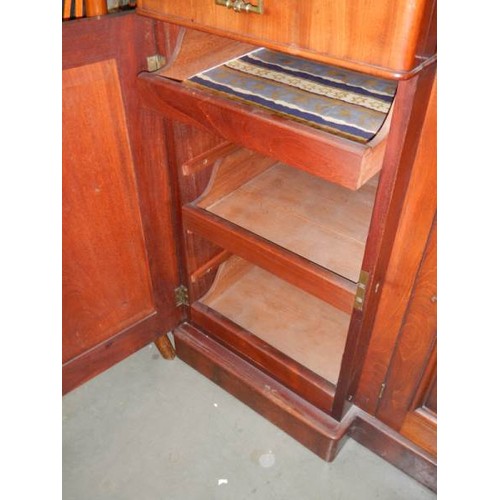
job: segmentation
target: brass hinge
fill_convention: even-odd
[[[166,62],[166,58],[163,56],[159,54],[154,54],[156,55],[149,56],[146,58],[147,64],[147,70],[148,72],[152,72],[156,71],[162,67],[165,66]]]
[[[189,301],[188,290],[185,285],[180,285],[179,287],[175,288],[174,292],[175,294],[175,301],[176,307],[187,306],[189,305]]]
[[[357,288],[354,303],[354,308],[361,311],[363,310],[364,301],[367,287],[370,276],[368,272],[361,270]]]

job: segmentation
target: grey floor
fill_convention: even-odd
[[[354,441],[349,439],[333,463],[326,463],[247,407],[179,360],[164,361],[154,345],[150,345],[64,397],[63,404],[63,500],[131,499],[136,500],[284,499],[318,500],[379,499],[390,500],[435,499],[436,495]]]

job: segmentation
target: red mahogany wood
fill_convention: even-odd
[[[332,383],[336,384],[350,318],[349,315],[316,298],[297,287],[292,286],[270,273],[238,257],[234,256],[220,267],[215,280],[210,290],[200,301],[254,334],[283,353]]]
[[[164,120],[166,129],[165,137],[166,147],[170,160],[170,169],[173,178],[177,178],[177,182],[172,182],[172,188],[174,203],[174,212],[180,215],[183,204],[189,203],[200,195],[205,189],[210,179],[213,162],[218,159],[216,152],[226,149],[227,145],[221,138],[181,123],[168,120]],[[183,284],[188,287],[190,300],[195,301],[210,288],[216,269],[201,275],[196,273],[220,253],[222,249],[184,229],[180,216],[174,218],[178,237],[177,246]],[[188,279],[193,275],[197,277],[195,281]],[[180,174],[189,171],[189,175]],[[185,312],[189,317],[189,308]],[[192,170],[190,165],[195,166]]]
[[[430,385],[434,380],[434,369],[429,370],[428,378],[423,377],[424,368],[433,360],[435,366],[435,351],[437,324],[436,277],[437,245],[436,227],[434,224],[426,249],[411,295],[403,324],[395,347],[386,381],[384,396],[379,403],[376,416],[395,429],[400,429],[408,413],[425,406],[427,393]]]
[[[176,349],[178,357],[252,408],[326,461],[331,461],[339,451],[354,414],[347,414],[342,423],[338,423],[325,413],[303,399],[261,371],[227,349],[219,343],[205,335],[202,331],[188,324],[184,324],[174,330]]]
[[[231,351],[239,355],[248,362],[257,367],[323,411],[328,412],[331,407],[335,390],[335,386],[293,360],[248,331],[228,319],[216,311],[200,302],[195,302],[191,307],[191,318],[192,322]]]
[[[223,346],[207,336],[200,330],[188,324],[183,324],[174,330],[178,357],[246,404],[325,460],[332,461],[340,449],[347,435],[359,442],[433,490],[436,490],[436,462],[432,457],[379,421],[352,404],[340,423],[298,396],[293,392],[228,350]]]
[[[270,164],[261,160],[262,156],[253,154],[245,164],[223,161],[215,168],[211,181],[202,196],[194,202],[196,206],[235,224],[351,281],[357,283],[360,273],[377,186],[377,177],[369,181],[357,191],[351,191],[302,171],[274,161]]]
[[[346,279],[331,272],[265,239],[215,215],[193,206],[184,206],[183,211],[183,218],[186,228],[212,241],[219,246],[252,262],[319,298],[348,313],[352,311],[356,285]]]
[[[85,6],[86,16],[89,17],[99,16],[107,14],[107,0],[85,0]]]
[[[179,121],[199,128],[210,133],[216,134],[228,141],[242,146],[351,189],[357,189],[377,173],[380,168],[385,149],[385,141],[380,137],[376,137],[367,146],[294,122],[242,103],[207,93],[154,74],[142,73],[139,77],[139,85],[144,104],[162,113],[170,119]]]
[[[175,252],[165,252],[165,248],[174,247],[165,151],[160,146],[164,130],[158,117],[139,108],[136,90],[135,75],[145,67],[145,56],[155,49],[153,23],[129,13],[63,22],[63,342],[63,393],[67,392],[143,346],[175,325],[180,320],[180,312],[174,307],[173,289],[179,282]]]
[[[159,69],[156,73],[167,78],[179,81],[183,81],[208,68],[217,66],[235,58],[240,57],[257,48],[257,47],[221,37],[212,35],[198,31],[183,28],[179,30],[178,37],[172,57],[166,65]]]
[[[406,199],[412,199],[408,188],[411,177],[425,172],[432,179],[429,169],[423,160],[423,156],[432,157],[436,150],[432,148],[433,140],[433,128],[428,126],[422,131],[435,78],[436,66],[429,66],[413,79],[399,83],[398,91],[399,98],[395,102],[392,126],[387,139],[387,150],[381,174],[362,268],[371,275],[366,288],[364,311],[354,310],[352,318],[333,409],[333,416],[340,420],[346,398],[355,397],[372,332],[374,321],[379,311],[380,289],[387,279],[386,271],[391,255],[403,207]],[[433,197],[433,184],[418,184],[417,192],[428,193]],[[372,378],[370,385],[371,392],[377,399],[383,379],[378,386]],[[429,213],[425,204],[417,204],[419,210],[424,214]],[[406,239],[413,242],[416,236],[413,232]],[[392,346],[386,345],[387,352],[392,352]],[[414,250],[412,246],[408,253],[413,254]],[[405,270],[400,268],[404,276]],[[417,226],[419,232],[423,229]]]
[[[386,389],[378,407],[376,416],[433,455],[437,455],[437,403],[436,399],[437,383],[437,361],[436,332],[437,328],[436,281],[437,245],[436,226],[434,223],[418,274],[402,327],[395,347],[386,381]]]
[[[234,142],[354,189],[374,172],[365,171],[361,161],[367,150],[298,124],[292,124],[241,104],[218,99],[156,75],[145,74],[146,57],[158,52],[171,61],[178,44],[180,28],[125,13],[63,24],[63,60],[65,89],[78,80],[88,92],[73,96],[74,103],[65,103],[69,118],[64,133],[73,135],[64,154],[83,163],[86,154],[101,158],[66,179],[65,192],[87,199],[66,205],[67,215],[81,218],[63,244],[71,252],[87,247],[83,256],[72,260],[74,278],[65,277],[62,300],[69,301],[64,320],[75,322],[104,304],[102,295],[114,298],[104,317],[115,329],[100,324],[81,346],[72,344],[71,335],[63,340],[71,354],[63,367],[63,392],[73,388],[154,339],[162,347],[163,334],[191,313],[190,322],[175,329],[178,356],[233,394],[323,458],[331,461],[347,434],[435,490],[436,349],[426,329],[424,343],[415,342],[415,334],[436,306],[427,304],[429,258],[421,262],[435,210],[435,68],[431,62],[435,46],[435,1],[419,0],[414,24],[392,23],[389,35],[405,33],[416,54],[392,46],[388,59],[403,55],[412,67],[403,75],[388,71],[392,77],[406,79],[399,86],[363,267],[370,275],[363,312],[354,312],[339,381],[336,389],[283,355],[197,300],[211,288],[216,269],[233,251],[314,295],[334,295],[341,285],[336,278],[276,245],[272,245],[190,205],[206,189],[219,156],[234,152]],[[76,307],[78,293],[66,293],[81,287],[88,274],[99,277],[125,267],[125,271],[101,286],[84,286],[91,308]],[[367,32],[355,31],[356,43],[347,50],[359,50],[364,62],[388,43],[386,34],[364,49],[358,44]],[[307,22],[302,41],[317,47],[342,33],[308,29]],[[183,281],[189,288],[193,312],[174,307],[173,289]],[[105,180],[115,206],[112,217],[94,201],[103,194],[95,180]],[[123,315],[119,294],[126,294],[133,313]],[[388,67],[364,66],[373,74],[387,74]],[[333,61],[332,55],[314,53],[315,59]],[[410,19],[400,15],[410,4],[400,1],[399,19]],[[387,389],[380,403],[378,397],[383,381]],[[356,22],[372,18],[359,11]],[[331,23],[332,11],[319,22]],[[285,51],[296,51],[288,38]],[[78,207],[79,213],[71,214],[67,207]],[[343,59],[344,67],[352,67],[352,61]],[[185,225],[179,220],[184,205]],[[149,110],[140,107],[139,94]],[[83,220],[88,211],[92,225]],[[351,395],[356,405],[345,404]],[[349,168],[334,169],[339,162]],[[209,336],[192,324],[211,332]],[[75,134],[76,123],[84,126]],[[366,0],[355,0],[349,8]],[[114,237],[104,239],[103,231]]]
[[[391,257],[386,273],[385,282],[381,288],[380,300],[373,327],[372,334],[355,399],[357,405],[374,415],[379,401],[378,394],[387,374],[393,350],[399,334],[412,290],[425,248],[436,211],[436,85],[434,81],[431,96],[421,134],[416,136],[415,140],[419,146],[404,203],[401,212],[401,219],[398,226]]]
[[[435,36],[428,36],[431,30],[436,31],[435,24],[430,22],[436,9],[435,0],[417,0],[410,2],[403,0],[309,0],[305,2],[297,2],[292,0],[264,1],[264,11],[262,15],[239,13],[215,4],[213,0],[138,0],[138,13],[196,29],[214,33],[230,38],[256,44],[378,76],[389,78],[409,78],[419,70],[423,60],[436,52]]]
[[[131,155],[116,64],[109,60],[66,70],[63,74],[63,239],[64,243],[63,262],[63,363],[94,347],[128,325],[151,315],[154,309],[146,251],[136,189]],[[111,137],[120,138],[115,143],[107,140]]]
[[[428,453],[376,418],[368,414],[355,406],[350,409],[351,414],[354,407],[355,417],[349,429],[349,436],[381,457],[418,481],[433,491],[437,491],[437,464],[435,456]]]

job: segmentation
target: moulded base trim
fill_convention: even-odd
[[[326,461],[332,461],[339,452],[347,437],[352,438],[430,489],[436,492],[437,466],[435,458],[375,418],[354,405],[350,405],[340,423],[278,382],[232,352],[202,331],[187,322],[174,329],[176,352],[179,358],[247,405]]]

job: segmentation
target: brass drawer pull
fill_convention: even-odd
[[[251,2],[247,2],[244,0],[215,0],[216,5],[220,5],[225,6],[230,9],[232,9],[236,12],[245,12],[249,13],[251,12],[259,14],[263,14],[264,9],[263,2],[265,0],[258,0],[257,5],[253,5]]]

